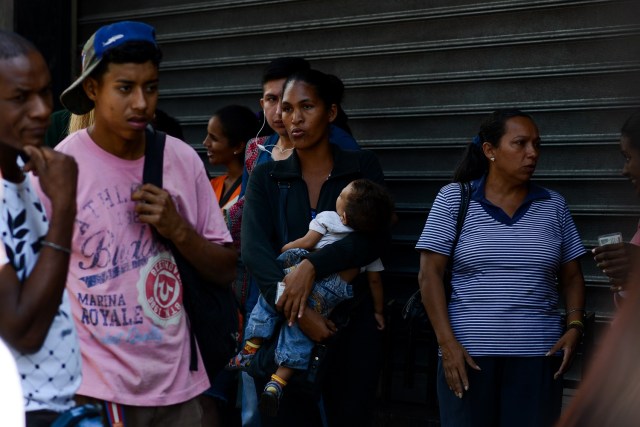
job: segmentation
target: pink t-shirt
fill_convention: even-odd
[[[174,260],[170,252],[153,238],[150,227],[137,221],[129,194],[141,184],[144,159],[124,160],[105,151],[95,144],[84,129],[68,137],[55,148],[75,158],[79,166],[77,204],[78,212],[74,234],[67,287],[80,341],[83,381],[77,393],[101,399],[136,406],[162,406],[183,402],[196,396],[208,388],[209,384],[202,362],[198,359],[199,371],[189,371],[190,339],[182,303],[182,287]],[[178,211],[208,241],[223,244],[231,240],[201,160],[192,148],[180,140],[167,136],[164,157],[163,186],[172,196]]]
[[[636,232],[630,241],[630,243],[631,243],[637,246],[640,246],[640,222],[639,222],[637,231]]]

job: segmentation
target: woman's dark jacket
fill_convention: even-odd
[[[264,297],[270,304],[274,303],[277,282],[283,280],[284,274],[276,260],[284,243],[280,215],[280,186],[288,186],[286,201],[286,222],[289,242],[308,233],[311,211],[306,183],[303,181],[298,157],[295,151],[287,160],[259,164],[251,175],[246,192],[242,224],[241,254],[244,263],[256,280]],[[314,265],[317,279],[349,268],[364,266],[378,258],[383,248],[389,241],[389,230],[381,230],[376,233],[353,232],[346,237],[308,255],[308,259]],[[321,189],[316,211],[336,210],[335,202],[342,189],[354,179],[366,178],[383,185],[384,176],[378,160],[373,153],[366,151],[344,151],[331,144],[334,161],[333,171]]]

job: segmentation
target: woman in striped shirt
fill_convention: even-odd
[[[559,417],[562,395],[562,375],[568,368],[583,330],[584,282],[578,259],[585,251],[564,199],[556,192],[535,185],[530,181],[539,157],[540,139],[537,127],[531,117],[518,110],[498,110],[485,120],[454,175],[454,181],[471,183],[471,192],[468,210],[455,250],[452,266],[452,297],[447,307],[443,283],[443,276],[452,250],[461,195],[460,186],[454,183],[443,187],[436,198],[416,247],[421,253],[419,279],[423,301],[439,342],[438,393],[442,426],[549,426]],[[560,293],[564,297],[567,313],[565,326],[557,309]]]

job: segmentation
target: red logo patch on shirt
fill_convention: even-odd
[[[182,312],[182,286],[178,269],[173,258],[170,254],[166,252],[150,259],[147,264],[142,270],[138,284],[139,295],[138,299],[141,304],[146,315],[152,319],[155,324],[162,326],[178,323]]]

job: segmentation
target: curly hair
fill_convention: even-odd
[[[348,195],[346,200],[345,211],[348,225],[356,231],[372,232],[381,230],[390,226],[394,210],[394,203],[392,198],[388,191],[383,187],[368,179],[358,179],[353,181],[349,184],[352,190]]]

